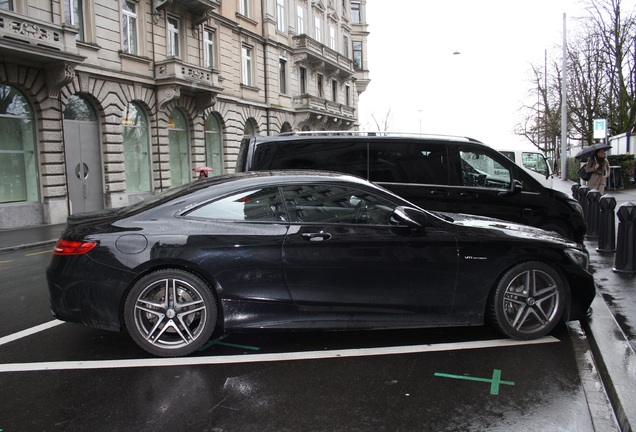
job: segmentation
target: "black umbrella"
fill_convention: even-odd
[[[589,146],[583,147],[583,149],[575,155],[575,158],[580,159],[585,159],[594,155],[596,151],[601,150],[607,150],[613,147],[604,143],[598,143]]]

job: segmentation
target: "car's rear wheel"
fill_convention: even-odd
[[[140,347],[152,354],[164,357],[181,356],[189,354],[202,346],[210,337],[215,329],[217,313],[217,305],[209,285],[200,278],[186,271],[175,269],[167,269],[151,273],[143,277],[132,287],[125,302],[124,317],[129,334]]]
[[[502,276],[493,290],[489,298],[487,315],[491,323],[504,334],[512,338],[525,340],[538,338],[546,335],[554,328],[562,317],[565,301],[565,289],[563,280],[555,270],[547,264],[535,260],[517,265],[508,271]]]

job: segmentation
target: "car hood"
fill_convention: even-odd
[[[553,231],[548,231],[530,226],[503,220],[481,216],[457,213],[442,213],[445,217],[444,219],[456,226],[479,228],[493,232],[497,231],[502,235],[518,238],[539,240],[566,245],[576,246],[577,244]]]

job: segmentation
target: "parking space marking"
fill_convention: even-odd
[[[434,376],[438,377],[442,377],[455,379],[491,383],[490,394],[493,395],[499,395],[499,389],[501,384],[514,386],[516,384],[514,382],[501,380],[501,370],[497,369],[494,369],[492,379],[475,377],[464,375],[459,375],[443,373],[435,373]]]
[[[280,353],[213,356],[165,358],[132,359],[120,360],[100,360],[44,362],[0,364],[0,373],[7,372],[24,372],[66,370],[79,370],[125,368],[208,365],[217,364],[232,364],[300,360],[312,360],[342,358],[370,356],[410,354],[433,352],[509,347],[561,342],[550,335],[536,340],[524,341],[505,339],[405,346],[313,351]]]
[[[48,322],[7,336],[0,338],[0,346],[31,335],[54,327],[64,323],[64,321],[57,320],[53,320]]]

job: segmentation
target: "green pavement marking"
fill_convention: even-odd
[[[460,375],[456,375],[443,373],[435,373],[434,376],[441,377],[474,381],[491,383],[491,387],[490,392],[491,395],[499,395],[499,388],[501,384],[510,385],[514,387],[515,383],[511,381],[505,381],[501,380],[501,370],[494,369],[492,379],[486,378],[473,377]]]
[[[256,347],[252,346],[235,344],[231,343],[223,342],[220,341],[230,336],[228,334],[224,334],[218,338],[211,340],[201,347],[198,351],[201,352],[214,345],[219,345],[236,348],[242,349],[246,349],[256,351],[260,350],[260,347]]]

